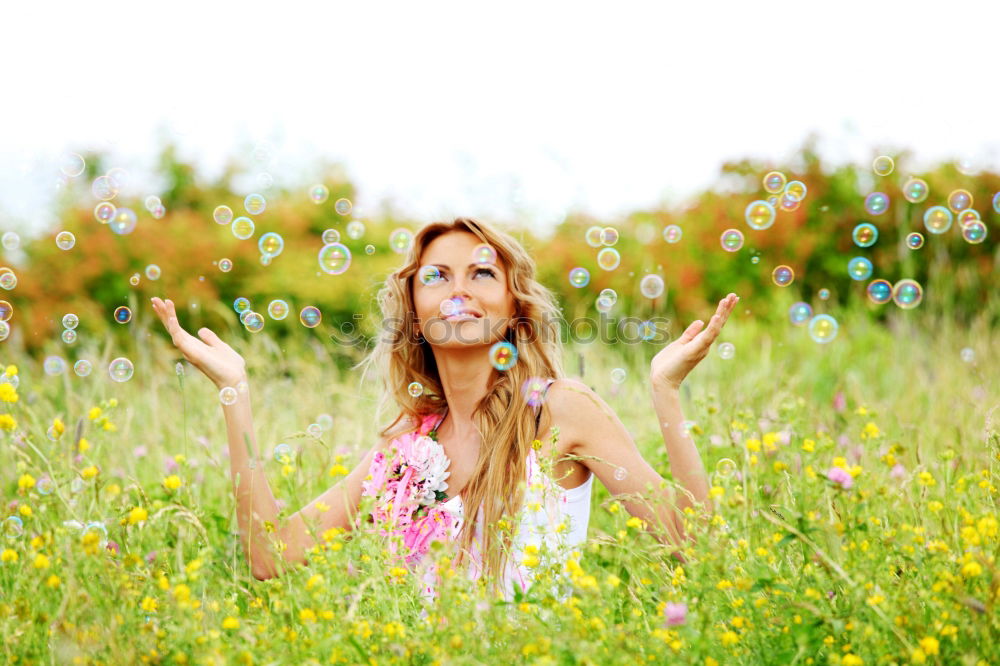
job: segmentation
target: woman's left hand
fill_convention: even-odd
[[[677,390],[686,376],[707,354],[712,343],[717,337],[739,299],[734,293],[730,293],[727,297],[720,301],[716,312],[703,331],[704,321],[697,320],[688,326],[681,336],[662,349],[651,361],[651,379],[654,389],[668,389]]]

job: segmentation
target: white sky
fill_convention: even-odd
[[[206,176],[216,174],[229,155],[247,159],[258,141],[271,145],[273,160],[262,166],[280,183],[310,185],[321,160],[342,161],[360,189],[355,212],[375,211],[384,196],[420,220],[468,213],[499,221],[525,219],[547,226],[573,208],[609,217],[663,201],[673,204],[713,182],[723,161],[748,156],[779,161],[816,130],[826,159],[869,164],[875,150],[913,149],[920,163],[959,158],[998,169],[1000,148],[997,30],[1000,13],[996,2],[656,2],[300,2],[30,2],[4,3],[0,55],[4,94],[0,117],[0,229],[26,230],[50,224],[60,154],[68,150],[108,149],[142,194],[157,193],[150,175],[160,136],[170,133]]]

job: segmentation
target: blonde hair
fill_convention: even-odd
[[[465,490],[464,511],[466,518],[457,540],[460,551],[456,564],[465,560],[475,537],[475,519],[481,506],[484,511],[482,554],[482,576],[497,585],[513,538],[510,530],[501,530],[499,538],[494,532],[497,522],[504,519],[516,530],[515,518],[524,500],[526,460],[535,437],[536,415],[521,389],[528,378],[562,378],[561,349],[557,319],[559,312],[551,292],[535,280],[535,262],[517,240],[487,224],[468,218],[457,218],[450,222],[430,222],[417,232],[404,264],[388,276],[377,297],[383,320],[393,326],[388,337],[384,331],[363,365],[377,368],[383,385],[378,411],[379,416],[389,407],[399,408],[396,418],[378,432],[383,438],[395,430],[399,433],[415,431],[421,415],[443,412],[446,404],[435,360],[428,342],[416,334],[413,281],[419,270],[421,255],[430,242],[447,232],[469,232],[494,249],[499,263],[506,269],[508,288],[514,299],[514,317],[503,338],[517,348],[517,362],[504,372],[492,370],[487,392],[472,415],[482,443],[474,470]],[[406,388],[412,382],[423,384],[423,394],[413,399]]]

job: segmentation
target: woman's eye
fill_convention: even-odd
[[[488,275],[491,277],[495,277],[495,273],[492,269],[483,267],[478,267],[475,271],[474,275],[479,276],[477,275],[484,274]]]
[[[433,266],[424,266],[419,272],[419,278],[422,284],[427,285],[435,284],[443,279],[443,275],[437,267]]]

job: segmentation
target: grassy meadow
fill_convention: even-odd
[[[916,310],[897,312],[880,324],[862,307],[837,312],[839,335],[822,346],[777,312],[736,311],[717,342],[734,343],[735,357],[723,360],[715,349],[688,378],[683,391],[685,416],[713,481],[716,514],[688,521],[697,538],[679,563],[595,480],[588,542],[568,562],[540,564],[540,584],[509,604],[453,573],[433,605],[421,600],[414,575],[389,564],[377,537],[326,532],[307,566],[263,582],[252,578],[238,541],[223,416],[214,387],[191,366],[178,376],[176,351],[151,331],[155,320],[148,305],[137,306],[129,348],[81,337],[75,352],[95,363],[91,376],[47,375],[36,357],[0,354],[12,385],[0,386],[0,473],[5,521],[0,568],[0,629],[6,663],[29,664],[481,664],[883,664],[1000,664],[998,487],[1000,483],[999,335],[985,316],[963,325]],[[219,333],[248,359],[257,438],[269,461],[264,471],[289,515],[343,477],[374,442],[376,393],[320,336],[307,329],[278,343],[265,330],[254,335],[236,327]],[[616,411],[651,464],[669,479],[669,467],[648,391],[647,372],[654,345],[610,346],[567,344],[565,367],[597,391]],[[135,376],[121,384],[108,379],[108,362],[123,354],[135,362]],[[572,582],[572,593],[560,600],[544,583],[558,574]],[[286,464],[272,460],[270,450],[283,441],[296,453]],[[848,471],[849,480],[827,478],[833,466]],[[614,368],[626,369],[624,384],[610,380]]]

